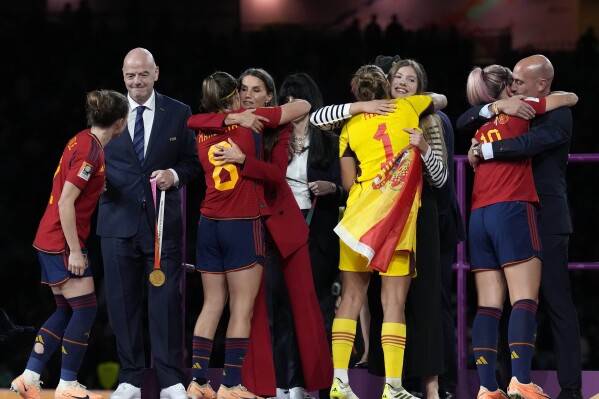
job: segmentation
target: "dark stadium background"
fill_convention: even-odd
[[[279,84],[289,73],[301,71],[309,73],[321,87],[327,104],[351,100],[348,83],[352,73],[361,65],[372,61],[377,54],[395,54],[419,60],[427,68],[430,90],[448,95],[449,103],[446,112],[454,122],[467,107],[464,90],[467,75],[472,66],[499,63],[511,67],[521,57],[541,51],[551,59],[557,72],[553,89],[575,91],[581,99],[573,111],[575,125],[571,153],[599,153],[599,139],[595,120],[599,114],[599,106],[594,97],[599,88],[599,46],[592,28],[599,28],[599,8],[594,0],[579,0],[578,40],[568,49],[512,49],[510,32],[502,31],[490,36],[489,51],[481,54],[479,43],[451,28],[432,27],[403,33],[399,40],[385,40],[383,25],[383,40],[375,42],[363,36],[365,23],[352,27],[353,14],[344,15],[333,28],[280,24],[244,27],[240,17],[240,1],[99,1],[65,6],[65,1],[29,0],[25,1],[3,1],[0,7],[0,160],[3,188],[0,197],[0,252],[3,258],[0,268],[0,304],[18,324],[39,326],[54,307],[50,290],[39,284],[39,266],[31,243],[48,199],[53,173],[66,140],[85,127],[84,96],[88,90],[108,88],[124,91],[121,73],[122,59],[129,49],[139,46],[149,48],[160,67],[159,91],[189,104],[197,112],[202,79],[216,70],[224,70],[236,76],[247,67],[258,66],[270,71]],[[599,201],[596,196],[599,179],[599,165],[576,164],[568,167],[568,183],[575,229],[571,239],[570,261],[599,261],[599,242],[596,227],[599,221]],[[575,303],[578,307],[583,343],[584,369],[599,369],[599,271],[571,272]],[[101,362],[117,360],[113,336],[107,321],[103,292],[103,274],[97,238],[90,241],[99,305],[98,315],[81,375],[82,382],[93,388],[97,387],[95,367]],[[6,387],[25,365],[34,335],[29,334],[0,345],[0,387]],[[189,186],[187,258],[194,263],[195,233],[203,182],[198,180]],[[190,273],[187,277],[187,310],[186,333],[188,337],[201,305],[201,292],[199,276]],[[554,369],[551,339],[541,310],[537,353],[535,368]],[[51,386],[57,381],[60,358],[57,354],[43,379]],[[456,134],[455,154],[465,154],[470,139]],[[540,3],[560,4],[554,0],[535,0]],[[334,8],[325,10],[335,16]]]

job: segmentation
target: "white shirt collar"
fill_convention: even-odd
[[[142,105],[146,107],[148,109],[154,111],[155,109],[155,103],[156,99],[155,95],[155,91],[153,90],[151,95],[148,99],[144,104],[140,104],[138,103],[134,100],[132,98],[129,94],[127,96],[129,103],[130,110],[133,111],[139,106]]]

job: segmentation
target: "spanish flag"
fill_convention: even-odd
[[[368,267],[385,273],[395,251],[415,252],[416,224],[422,186],[422,164],[419,150],[409,144],[393,158],[370,183],[365,182],[366,186],[355,203],[347,209],[341,221],[334,230],[341,239],[354,251],[368,259]]]

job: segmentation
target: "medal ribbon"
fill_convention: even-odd
[[[160,270],[160,264],[162,243],[163,231],[164,218],[165,198],[165,191],[161,191],[160,196],[160,200],[157,211],[156,233],[155,236],[155,251],[154,266],[154,270]],[[156,209],[156,178],[150,180],[153,199],[155,207]]]

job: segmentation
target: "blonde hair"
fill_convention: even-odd
[[[513,79],[511,69],[496,64],[487,66],[483,69],[475,66],[468,76],[466,92],[468,101],[470,105],[475,106],[490,103],[495,101],[499,98],[501,93],[507,86],[511,86]]]

